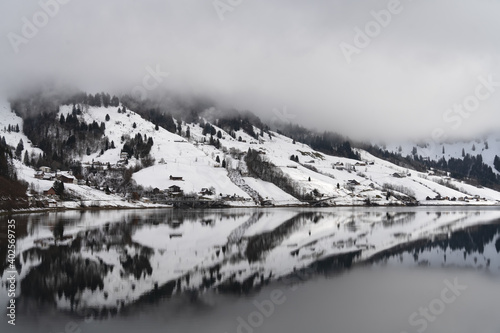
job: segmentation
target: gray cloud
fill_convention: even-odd
[[[157,66],[170,75],[160,83],[163,88],[185,94],[208,95],[226,106],[252,110],[264,117],[273,117],[273,109],[286,107],[289,113],[296,115],[295,121],[320,129],[334,130],[355,138],[423,137],[429,139],[433,130],[440,127],[449,136],[475,135],[487,130],[498,129],[499,120],[500,87],[456,128],[442,117],[446,110],[475,92],[479,76],[493,75],[500,83],[499,50],[496,34],[500,25],[495,15],[500,10],[500,4],[493,1],[401,0],[399,13],[391,15],[391,20],[369,44],[351,57],[349,64],[339,46],[343,42],[353,45],[357,27],[364,31],[366,23],[375,20],[371,12],[387,9],[390,1],[300,0],[253,1],[219,0],[225,3],[238,4],[224,14],[223,22],[211,1],[182,0],[178,1],[70,0],[67,4],[60,4],[58,11],[27,43],[19,44],[17,54],[9,39],[9,32],[22,36],[23,16],[33,23],[33,16],[42,10],[38,2],[3,1],[0,5],[2,16],[0,51],[0,87],[5,94],[48,77],[90,91],[130,91],[135,85],[141,85],[148,68]]]

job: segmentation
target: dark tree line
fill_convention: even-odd
[[[112,96],[108,93],[103,92],[94,94],[80,93],[74,94],[67,98],[63,100],[62,104],[66,104],[73,105],[77,104],[88,105],[94,107],[118,107],[120,104],[120,99],[114,95]]]
[[[420,172],[426,172],[429,168],[424,164],[423,159],[419,158],[417,155],[404,157],[397,153],[393,153],[379,147],[375,146],[368,145],[361,147],[371,154],[375,156],[390,162],[401,167],[413,169]]]
[[[130,139],[126,140],[123,147],[123,151],[127,152],[129,155],[134,157],[138,159],[145,158],[150,154],[151,148],[153,145],[153,141],[152,136],[148,138],[145,134],[144,137],[141,134],[137,133],[135,137]]]
[[[74,108],[72,112],[65,117],[62,115],[56,120],[56,114],[40,114],[29,117],[24,120],[24,132],[34,145],[43,150],[45,154],[41,159],[45,164],[54,167],[69,166],[69,164],[75,154],[89,154],[109,149],[109,141],[104,137],[105,125],[102,121],[100,124],[95,121],[89,124],[79,120],[77,115],[79,109]],[[35,163],[31,160],[30,163]],[[35,164],[40,164],[40,161]]]
[[[88,124],[78,118],[82,113],[81,106],[86,105],[98,106],[97,98],[102,105],[119,105],[119,99],[115,96],[111,97],[105,93],[99,93],[95,95],[83,93],[68,95],[57,94],[48,96],[41,93],[33,93],[10,100],[12,110],[24,120],[24,132],[32,142],[36,146],[44,151],[43,155],[31,158],[25,154],[24,160],[26,164],[38,166],[42,163],[54,168],[69,167],[74,156],[78,155],[95,153],[109,148],[106,144],[107,140],[104,136],[105,126],[104,122],[99,123],[95,122]],[[72,112],[66,116],[57,117],[59,105],[73,105]]]
[[[257,150],[249,149],[245,157],[245,161],[248,169],[251,174],[261,179],[272,183],[296,198],[303,200],[313,199],[311,195],[303,193],[298,183],[294,181],[291,177],[285,174],[284,172],[262,156]]]
[[[424,161],[424,163],[430,167],[450,172],[452,177],[458,179],[475,181],[481,185],[492,187],[497,187],[500,183],[500,178],[494,173],[492,168],[483,162],[482,155],[472,156],[468,154],[462,159],[456,158],[450,158],[447,162],[443,157],[438,161]]]
[[[7,145],[4,136],[0,141],[0,176],[9,179],[16,179],[16,176],[14,167],[12,163],[13,154],[9,146]]]
[[[320,133],[295,124],[280,124],[277,132],[293,139],[293,144],[297,141],[308,145],[313,149],[325,154],[359,160],[360,158],[358,154],[352,150],[350,141],[344,137],[336,133],[327,131]]]
[[[10,125],[10,124],[6,127],[4,127],[4,131],[5,130],[10,133],[10,132],[14,132],[19,133],[20,131],[19,125],[18,124],[14,125]]]
[[[27,185],[17,180],[17,176],[12,161],[13,156],[11,148],[5,142],[5,138],[0,139],[0,209],[7,209],[28,207],[26,200],[26,195]]]
[[[158,130],[158,126],[160,126],[172,133],[176,133],[177,127],[171,114],[162,112],[157,109],[150,109],[149,111],[143,112],[138,111],[138,113],[151,122],[156,126],[155,129]]]
[[[453,178],[467,181],[473,184],[479,184],[497,189],[500,188],[500,177],[496,175],[491,167],[485,164],[481,155],[473,156],[469,154],[464,154],[463,158],[451,158],[447,160],[443,157],[437,161],[430,160],[422,158],[422,156],[415,154],[404,157],[397,153],[393,153],[375,146],[367,146],[363,148],[373,155],[400,166],[414,169],[421,172],[425,172],[430,168],[441,170],[445,172],[449,172]],[[500,168],[500,162],[498,158],[494,158],[498,163]],[[497,168],[497,163],[494,167]]]
[[[203,135],[207,135],[207,134],[212,136],[216,134],[217,131],[216,131],[215,127],[214,127],[208,122],[204,123],[200,123],[200,127],[204,128],[203,129],[202,133]]]
[[[224,115],[218,118],[216,125],[221,128],[235,138],[234,132],[242,130],[253,138],[258,139],[259,135],[264,137],[264,133],[269,133],[269,127],[262,122],[260,118],[250,112],[246,112],[240,113],[236,111],[229,115]],[[254,127],[259,128],[259,133],[255,133]]]

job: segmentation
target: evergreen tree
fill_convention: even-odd
[[[211,133],[211,127],[210,123],[205,123],[203,128],[202,135],[212,134]]]
[[[463,147],[462,150],[462,157],[465,157],[465,151]]]
[[[494,159],[494,165],[496,170],[500,172],[500,158],[496,155]]]
[[[111,99],[110,104],[111,106],[118,107],[119,105],[119,98],[117,96],[113,95],[113,97]]]
[[[218,155],[216,157],[216,162],[219,163],[220,163],[220,159]]]
[[[58,180],[56,180],[53,184],[54,191],[55,191],[58,196],[60,196],[64,194],[64,189],[65,191],[64,184],[64,183]]]
[[[100,107],[102,106],[102,102],[101,95],[102,94],[96,93],[94,97],[94,106],[96,107]]]
[[[105,120],[108,121],[110,120],[110,118],[109,114],[106,114]]]
[[[111,147],[111,149],[115,149],[115,146],[114,141],[111,141],[110,149]]]
[[[103,93],[105,92],[101,93],[103,106],[107,108],[110,104],[111,100],[111,96],[107,93]]]
[[[21,138],[16,148],[15,154],[18,159],[20,160],[22,152],[24,149],[23,141]]]
[[[137,127],[136,122],[134,122],[132,126],[134,129]]]
[[[28,151],[26,150],[24,155],[23,162],[25,165],[30,166],[31,163],[30,162],[28,154]]]
[[[189,138],[190,138],[190,128],[188,125],[186,132],[186,137]]]

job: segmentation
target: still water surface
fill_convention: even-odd
[[[500,333],[500,210],[493,208],[417,208],[270,209],[188,210],[159,210],[72,212],[22,215],[15,216],[17,237],[17,307],[15,332],[136,332],[142,330],[153,332],[494,332]],[[5,308],[8,301],[6,290],[7,264],[1,266],[2,280],[1,305]],[[1,226],[0,255],[5,264],[7,256],[6,227]],[[4,315],[0,325],[0,332],[13,331]]]

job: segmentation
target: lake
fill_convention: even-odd
[[[319,209],[293,208],[198,210],[176,210],[172,209],[77,211],[14,215],[16,230],[16,332],[135,332],[141,330],[152,332],[433,332],[500,332],[498,305],[500,298],[500,209],[495,207],[405,207],[369,208],[356,207]],[[7,245],[7,216],[1,227],[0,246],[2,285],[0,304],[6,309],[9,302],[7,279],[10,275]],[[6,310],[0,325],[1,332],[12,329]]]

